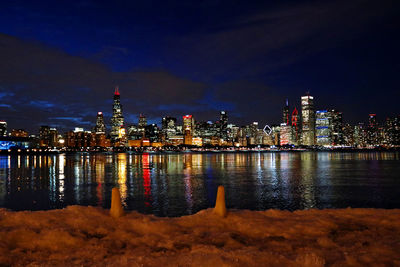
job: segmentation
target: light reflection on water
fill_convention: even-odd
[[[399,153],[379,152],[362,153],[316,152],[282,153],[267,153],[147,154],[139,155],[122,153],[114,154],[93,154],[83,153],[52,155],[0,155],[0,207],[16,210],[35,210],[61,208],[70,205],[91,205],[109,208],[112,187],[120,187],[122,202],[126,209],[155,214],[159,216],[177,216],[194,213],[202,209],[213,206],[218,185],[225,185],[227,203],[230,208],[263,210],[273,208],[293,210],[298,209],[360,207],[400,208],[400,160]]]

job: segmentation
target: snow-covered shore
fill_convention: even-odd
[[[258,211],[230,211],[226,218],[222,218],[213,213],[212,209],[204,210],[194,215],[175,218],[162,218],[130,211],[123,218],[110,218],[108,210],[93,207],[71,206],[63,210],[14,212],[0,209],[0,266],[188,266],[400,266],[400,210],[365,209],[312,210],[291,212],[278,210]]]

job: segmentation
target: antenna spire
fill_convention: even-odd
[[[115,91],[114,95],[120,95],[119,91],[119,87],[117,86],[115,87]]]

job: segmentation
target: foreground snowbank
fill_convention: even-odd
[[[361,209],[313,210],[292,212],[273,210],[256,212],[252,211],[231,211],[226,218],[217,217],[211,209],[202,211],[194,215],[177,218],[162,218],[131,212],[123,217],[115,219],[110,217],[107,210],[93,207],[71,206],[63,210],[14,212],[0,209],[0,265],[33,266],[163,266],[349,266],[400,266],[400,210]]]

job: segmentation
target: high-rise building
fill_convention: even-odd
[[[300,136],[299,123],[300,125],[298,112],[296,108],[297,107],[295,107],[292,113],[291,122],[293,134],[293,140],[295,145],[297,145],[299,144]]]
[[[369,114],[368,126],[366,130],[367,138],[367,144],[370,146],[375,146],[379,145],[380,141],[379,139],[378,126],[376,118],[376,114]]]
[[[49,135],[49,145],[50,147],[54,147],[58,146],[58,130],[55,128],[50,128]]]
[[[282,123],[285,123],[286,125],[290,125],[289,109],[289,106],[288,99],[286,99],[286,103],[283,109],[283,114]]]
[[[147,125],[147,119],[145,115],[144,114],[140,114],[138,123],[138,127],[141,128],[145,128]]]
[[[103,114],[102,112],[98,112],[97,115],[96,121],[96,125],[94,131],[97,134],[104,134],[106,133],[106,129],[104,121]]]
[[[145,133],[146,131],[145,136],[152,142],[156,142],[160,141],[159,138],[159,127],[158,129],[157,124],[150,124],[146,126]]]
[[[373,128],[377,127],[376,114],[369,114],[369,127]]]
[[[195,127],[195,124],[194,119],[192,115],[187,115],[183,116],[183,131],[185,134],[185,131],[189,131],[191,135],[193,135]]]
[[[186,145],[192,145],[192,140],[194,132],[195,126],[195,124],[194,119],[192,115],[187,115],[183,116],[183,125],[184,143]]]
[[[45,147],[49,146],[50,140],[50,127],[48,126],[40,126],[39,135],[39,143],[41,147]]]
[[[320,110],[316,111],[316,137],[317,145],[322,146],[331,146],[332,144],[332,130],[331,132],[332,127],[331,124],[332,120],[330,112],[326,110]]]
[[[219,119],[220,127],[220,137],[225,140],[228,139],[228,127],[227,129],[228,123],[228,115],[226,111],[221,111],[220,114],[220,121]]]
[[[335,145],[343,145],[344,143],[343,124],[343,117],[342,112],[340,112],[334,109],[333,109],[329,111],[331,119],[331,124],[332,144]]]
[[[282,123],[280,127],[280,144],[281,146],[288,145],[292,145],[294,144],[293,139],[293,135],[292,126],[285,124],[287,123]]]
[[[120,96],[119,89],[117,86],[115,89],[113,101],[113,114],[111,120],[111,133],[110,133],[112,141],[116,141],[119,138],[120,130],[124,123],[124,118],[122,114],[122,106],[120,102]]]
[[[314,103],[313,96],[307,95],[301,97],[302,113],[302,144],[305,145],[310,146],[315,145],[315,118]]]
[[[0,121],[0,136],[6,136],[7,132],[7,123],[4,121]]]
[[[41,147],[54,147],[58,146],[58,132],[56,128],[52,128],[48,126],[41,126],[39,132],[39,143]]]
[[[176,135],[176,123],[177,119],[173,117],[167,116],[162,118],[162,132],[164,136],[164,137],[168,138]]]
[[[342,129],[343,133],[343,145],[348,146],[355,146],[354,133],[354,127],[347,123],[348,124],[343,125]]]
[[[387,118],[384,128],[384,132],[383,143],[387,145],[388,146],[394,146],[398,147],[400,144],[400,114],[399,116],[392,118]]]
[[[354,142],[355,146],[362,148],[367,147],[367,130],[364,124],[365,123],[358,123],[358,125],[354,126]]]
[[[142,139],[144,134],[144,130],[142,129],[141,131],[137,125],[132,125],[128,127],[128,136],[129,140],[138,140]]]

